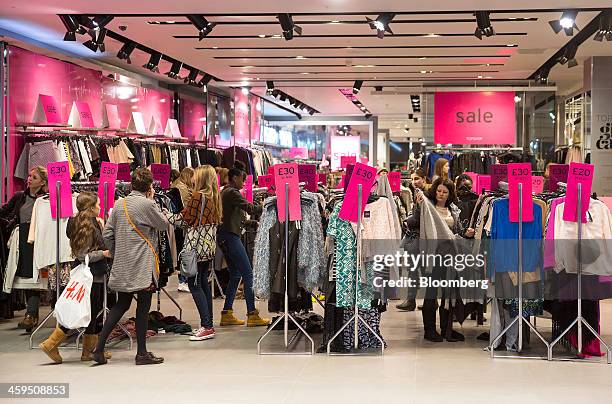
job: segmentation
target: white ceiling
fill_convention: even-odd
[[[570,39],[563,34],[555,35],[547,21],[559,18],[560,12],[521,12],[519,10],[612,7],[610,0],[564,0],[514,1],[486,0],[425,2],[421,1],[312,0],[307,2],[282,2],[274,0],[261,0],[257,2],[231,1],[204,2],[192,0],[177,2],[160,1],[132,2],[109,0],[102,2],[51,0],[33,0],[29,1],[3,0],[0,28],[26,36],[86,58],[96,57],[105,62],[150,75],[142,66],[148,59],[148,55],[137,50],[133,54],[131,67],[124,64],[115,57],[122,43],[106,39],[107,54],[94,54],[81,45],[89,36],[78,37],[78,44],[62,42],[65,29],[56,14],[174,14],[174,16],[132,17],[117,17],[106,27],[137,42],[192,65],[225,81],[222,85],[236,85],[246,80],[257,94],[265,93],[265,80],[273,80],[276,87],[327,115],[361,115],[361,111],[340,93],[339,88],[350,88],[355,79],[366,81],[358,98],[374,115],[378,115],[383,129],[389,121],[394,128],[411,113],[409,93],[423,93],[423,86],[461,81],[471,83],[486,82],[494,85],[502,80],[524,80]],[[365,15],[374,18],[380,12],[452,11],[458,14],[423,14],[397,15],[391,25],[395,34],[379,40],[365,22]],[[338,14],[294,16],[294,21],[303,28],[303,37],[296,36],[292,41],[268,37],[282,33],[275,16],[248,16],[244,14],[280,12]],[[151,25],[148,21],[168,21],[185,22],[187,13],[202,14],[211,21],[242,23],[217,25],[209,36],[200,42],[195,38],[173,38],[177,35],[196,36],[196,29],[190,24]],[[581,87],[582,67],[555,66],[550,77],[563,93]],[[497,35],[480,41],[473,36],[475,25],[472,10],[492,10],[491,16]],[[577,58],[580,63],[589,56],[612,55],[612,43],[589,41],[579,48]],[[577,25],[584,28],[597,14],[596,10],[578,14]],[[461,36],[424,37],[429,34],[465,34]],[[374,92],[373,86],[384,86],[384,96]],[[159,70],[164,74],[171,66],[163,61]],[[468,22],[439,22],[440,20],[469,19]],[[332,21],[360,21],[364,23],[328,23]],[[154,75],[158,80],[173,81],[162,75]],[[404,95],[393,95],[395,88]],[[118,28],[127,25],[125,32]],[[239,13],[243,16],[226,16]],[[524,21],[520,18],[538,19]]]

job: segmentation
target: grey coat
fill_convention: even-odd
[[[123,202],[125,198],[130,217],[135,226],[146,236],[156,250],[158,245],[158,231],[168,230],[169,223],[164,214],[153,200],[148,199],[144,194],[133,190],[127,197],[117,201],[103,231],[103,238],[106,246],[110,251],[113,257],[113,263],[109,280],[109,288],[118,292],[133,292],[148,288],[154,280],[157,284],[158,275],[155,269],[155,257],[149,246],[133,228],[128,221],[125,214]]]

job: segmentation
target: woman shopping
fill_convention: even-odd
[[[240,166],[236,166],[228,171],[228,184],[221,193],[222,213],[222,220],[217,233],[217,241],[228,264],[230,278],[226,293],[226,299],[220,322],[220,326],[233,325],[244,325],[244,321],[235,317],[233,313],[233,304],[241,277],[244,283],[244,293],[248,312],[247,326],[267,326],[271,321],[266,318],[261,318],[255,307],[255,298],[253,290],[253,271],[245,248],[240,237],[244,229],[245,213],[254,214],[261,213],[262,208],[249,203],[240,193],[244,183],[246,175]]]
[[[438,178],[429,190],[426,196],[423,192],[419,192],[417,198],[417,207],[413,215],[408,218],[407,223],[409,228],[419,232],[421,222],[421,210],[427,209],[432,211],[431,215],[436,215],[437,222],[443,223],[447,230],[440,228],[435,230],[442,233],[450,231],[454,236],[470,238],[474,236],[474,228],[464,229],[459,218],[459,210],[455,204],[456,197],[454,184],[449,179]],[[440,323],[442,336],[436,331],[436,310],[438,306],[437,297],[438,287],[428,287],[426,291],[422,311],[425,339],[434,342],[441,342],[445,339],[450,342],[464,341],[463,335],[451,329],[453,322],[451,311],[440,306]],[[430,276],[434,279],[441,279],[445,269],[440,267],[434,267]],[[449,243],[439,243],[435,252],[439,254],[450,252],[446,248]],[[425,204],[430,204],[426,208]]]
[[[107,317],[92,356],[98,364],[105,364],[107,360],[104,354],[106,340],[115,326],[130,307],[133,297],[137,297],[136,322],[137,346],[136,365],[160,364],[165,360],[146,350],[146,336],[151,299],[159,278],[159,261],[156,249],[158,242],[157,232],[168,229],[169,223],[165,215],[153,200],[154,195],[152,174],[147,168],[138,168],[132,174],[132,191],[127,197],[117,201],[103,232],[103,238],[106,246],[114,257],[108,285],[111,290],[118,292],[118,299]]]
[[[432,182],[434,182],[439,178],[445,179],[449,179],[449,173],[450,167],[449,162],[447,159],[443,158],[439,158],[436,162],[434,168],[434,174],[432,178]]]
[[[213,338],[215,334],[213,323],[212,300],[212,291],[208,284],[209,272],[211,262],[214,258],[216,249],[216,238],[217,226],[221,221],[221,205],[216,171],[211,165],[196,167],[192,180],[191,195],[180,215],[170,216],[170,222],[182,224],[185,228],[185,238],[183,251],[195,252],[197,259],[197,272],[195,276],[187,278],[187,282],[198,311],[200,318],[200,328],[196,330],[190,338],[191,341],[200,341]]]
[[[72,255],[76,259],[75,266],[85,262],[85,256],[89,256],[89,268],[94,278],[90,294],[91,310],[91,320],[83,336],[81,361],[92,361],[91,352],[97,343],[99,330],[98,325],[98,316],[103,309],[104,295],[104,277],[107,273],[107,258],[111,258],[109,250],[105,248],[102,236],[102,221],[98,218],[100,210],[100,201],[96,194],[89,192],[81,192],[77,198],[76,203],[78,213],[68,220],[66,232],[69,239]],[[62,358],[57,347],[65,340],[68,329],[60,325],[40,346],[41,350],[49,356],[55,363],[62,363]],[[107,360],[111,354],[105,353]]]
[[[19,254],[15,276],[28,279],[34,277],[33,257],[34,251],[33,244],[28,243],[28,236],[35,200],[47,193],[47,170],[41,165],[30,170],[27,180],[27,189],[21,192],[17,192],[5,205],[0,208],[0,217],[3,231],[9,232],[18,227],[19,236],[18,245]],[[41,289],[37,284],[32,284],[32,289],[25,289],[26,303],[26,311],[24,319],[18,323],[18,327],[30,332],[38,325],[39,317],[39,308]]]

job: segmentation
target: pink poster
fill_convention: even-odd
[[[98,197],[100,200],[100,217],[105,218],[104,213],[109,211],[114,205],[115,188],[118,172],[118,164],[107,162],[101,162],[100,176],[98,188]],[[105,182],[107,190],[106,197],[107,205],[105,205],[104,188]]]
[[[530,222],[534,221],[533,214],[532,187],[531,163],[510,163],[508,167],[509,201],[509,208],[510,222],[519,222],[519,219],[523,222]],[[519,202],[522,200],[522,217],[519,218]],[[519,184],[522,184],[522,191],[519,193]]]
[[[548,190],[553,192],[558,190],[558,182],[567,183],[568,177],[569,165],[565,164],[549,164],[548,168],[549,170],[549,175]]]
[[[293,159],[308,159],[308,149],[304,147],[292,147],[289,151],[289,157]]]
[[[348,165],[352,164],[356,164],[356,156],[341,156],[340,161],[341,161],[340,166],[342,168],[346,169]]]
[[[321,174],[318,174],[318,182],[324,185],[328,184],[327,183],[327,174],[323,173],[319,173]]]
[[[434,99],[434,143],[441,144],[479,145],[502,144],[512,145],[516,143],[516,108],[514,98],[515,92],[437,92]]]
[[[532,176],[532,192],[535,194],[539,194],[543,192],[544,182],[544,177],[540,176]]]
[[[200,101],[185,97],[180,97],[180,110],[181,112],[179,125],[181,133],[187,138],[197,140],[204,140],[204,137],[200,138],[200,134],[204,134],[202,128],[206,126],[206,93]]]
[[[120,181],[130,182],[131,180],[130,164],[128,163],[120,163],[118,164],[117,175],[117,180]]]
[[[337,136],[331,135],[330,140],[331,169],[334,170],[341,168],[341,156],[354,156],[356,162],[356,157],[361,154],[361,140],[359,136]]]
[[[54,220],[56,217],[57,203],[58,197],[60,202],[60,218],[67,218],[73,216],[72,196],[69,165],[68,161],[62,161],[47,164],[50,207],[51,209],[51,216]],[[60,194],[57,196],[57,183],[60,183]]]
[[[251,120],[250,124],[251,128],[251,141],[259,142],[261,138],[262,120],[262,100],[258,97],[253,96],[251,99]]]
[[[401,172],[397,172],[393,171],[395,172],[389,172],[388,174],[388,178],[391,188],[392,192],[399,192],[401,189]]]
[[[49,95],[40,94],[34,113],[33,119],[32,119],[34,123],[45,124],[62,124],[61,112],[60,108],[56,100],[53,96]]]
[[[238,145],[250,145],[250,136],[249,129],[250,131],[249,112],[249,94],[243,94],[241,90],[234,90],[234,122],[235,144]]]
[[[356,223],[365,209],[370,192],[376,178],[376,168],[359,163],[356,163],[348,185],[347,192],[340,210],[339,217],[344,220]],[[361,212],[358,212],[358,190],[360,184],[362,187]]]
[[[318,188],[317,181],[317,173],[315,164],[298,164],[298,172],[299,182],[306,182],[305,189],[311,192],[317,192]]]
[[[303,219],[301,215],[300,193],[299,189],[298,168],[297,164],[293,163],[281,164],[274,165],[274,176],[276,189],[277,199],[278,218],[279,222],[285,222],[286,214],[286,183],[289,187],[289,221],[295,221]]]
[[[577,222],[578,197],[581,199],[581,212],[582,222],[586,224],[586,215],[590,202],[590,197],[592,186],[594,171],[594,165],[581,163],[576,163],[572,162],[569,166],[567,186],[566,196],[563,214],[563,220],[573,222]],[[578,184],[581,184],[581,194],[578,193]]]
[[[499,182],[508,182],[508,166],[505,164],[495,164],[491,166],[491,185],[492,189],[499,189]]]
[[[261,175],[259,176],[258,177],[258,183],[259,187],[265,187],[269,190],[267,191],[272,191],[273,189],[274,183],[274,179],[273,175]]]
[[[246,200],[252,203],[253,201],[253,175],[247,175],[246,182],[245,180],[243,191],[244,189],[244,196]]]
[[[77,111],[80,118],[81,128],[91,128],[95,127],[92,113],[89,105],[87,102],[75,101],[74,105],[75,105]]]
[[[160,181],[162,189],[168,189],[170,184],[170,165],[166,164],[151,164],[151,171],[153,175],[153,180]]]
[[[483,190],[490,191],[491,189],[491,176],[489,175],[479,175],[479,179],[478,188],[472,188],[478,191],[476,192],[481,194]]]

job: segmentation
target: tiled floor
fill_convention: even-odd
[[[241,403],[381,403],[385,402],[408,403],[579,403],[586,400],[590,403],[612,403],[612,365],[555,361],[492,359],[483,350],[486,344],[475,339],[484,329],[469,321],[464,324],[466,343],[423,343],[420,312],[402,313],[392,308],[383,315],[382,332],[390,347],[383,357],[329,357],[323,354],[312,356],[259,356],[256,350],[257,339],[263,333],[263,329],[231,328],[217,328],[217,336],[213,341],[189,342],[185,336],[159,335],[149,339],[149,350],[166,357],[164,365],[139,367],[133,365],[134,352],[126,350],[126,342],[112,349],[114,357],[107,366],[93,367],[80,361],[77,350],[63,350],[64,365],[48,365],[48,359],[38,350],[27,350],[28,337],[15,328],[18,320],[0,323],[0,382],[70,382],[70,399],[59,402],[92,403],[166,403],[170,402]],[[182,304],[186,321],[196,326],[197,315],[190,294],[171,292]],[[602,317],[603,331],[608,341],[612,341],[612,308],[612,304],[604,304]],[[162,296],[162,312],[168,316],[176,313],[168,299]],[[235,308],[239,315],[245,315],[244,301],[236,301]],[[546,332],[551,331],[548,323],[540,321],[538,325]],[[221,300],[215,300],[217,322]],[[44,329],[38,340],[49,334],[50,329]],[[282,341],[275,335],[269,342]]]

